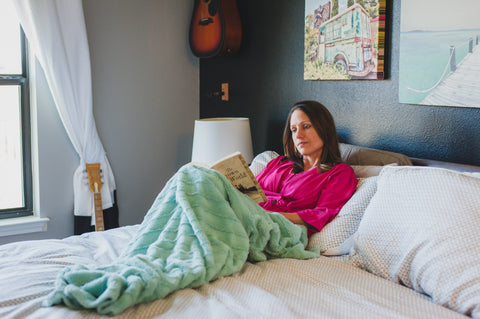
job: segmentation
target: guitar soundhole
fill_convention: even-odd
[[[199,25],[203,26],[210,25],[208,24],[213,23],[213,19],[211,18],[203,18],[199,20]]]
[[[195,5],[190,26],[190,31],[189,40],[192,51],[197,57],[205,58],[224,55],[230,55],[238,50],[241,40],[241,23],[236,4],[236,0],[195,0]],[[227,10],[222,11],[222,7]]]

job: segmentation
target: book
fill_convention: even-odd
[[[253,173],[250,169],[245,159],[241,153],[237,151],[217,161],[208,168],[216,170],[225,176],[231,183],[234,187],[254,200],[255,202],[260,203],[266,201],[267,197],[261,188]],[[199,164],[198,162],[193,164]],[[209,167],[204,165],[202,166]]]

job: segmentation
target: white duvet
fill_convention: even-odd
[[[280,259],[253,264],[247,262],[241,271],[231,276],[220,278],[199,288],[180,290],[160,300],[132,307],[120,314],[118,318],[267,318],[454,318],[463,318],[460,314],[435,304],[409,289],[356,268],[340,258],[321,257],[309,260]],[[108,264],[115,260],[135,233],[139,226],[128,226],[103,232],[95,232],[59,240],[26,241],[0,246],[0,318],[102,318],[97,313],[86,311],[75,311],[63,306],[41,308],[41,302],[52,289],[57,274],[66,266],[74,264]]]

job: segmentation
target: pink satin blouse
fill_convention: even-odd
[[[341,163],[335,166],[327,172],[321,172],[316,168],[296,174],[292,173],[293,162],[289,160],[280,161],[284,156],[279,156],[268,163],[264,170],[257,175],[257,179],[262,188],[267,196],[268,201],[258,204],[267,210],[277,212],[284,212],[297,213],[305,222],[314,227],[309,230],[309,234],[319,231],[336,216],[342,207],[354,193],[357,183],[353,170],[349,165]]]

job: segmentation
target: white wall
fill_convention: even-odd
[[[83,0],[92,64],[94,111],[98,131],[116,178],[118,201],[121,225],[140,223],[154,199],[165,183],[179,167],[190,160],[194,120],[199,117],[199,62],[191,53],[188,44],[188,30],[193,2],[189,0]],[[0,237],[0,244],[20,240],[48,238],[62,238],[73,234],[73,204],[72,175],[78,164],[78,157],[70,143],[59,118],[41,72],[37,77],[39,181],[40,207],[41,216],[51,218],[46,232],[6,237]]]

